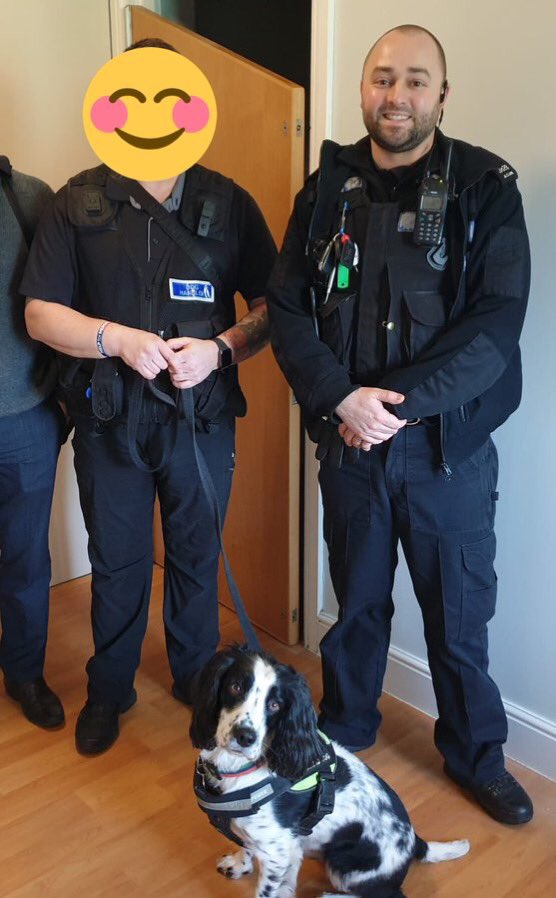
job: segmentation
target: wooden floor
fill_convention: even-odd
[[[171,698],[160,611],[162,571],[156,568],[150,624],[137,683],[139,703],[123,717],[120,739],[110,751],[97,758],[81,758],[74,749],[74,724],[85,695],[84,665],[90,652],[89,582],[87,577],[53,589],[47,679],[63,699],[67,717],[66,729],[49,733],[34,728],[22,717],[17,706],[0,692],[0,897],[7,898],[222,898],[254,897],[254,876],[230,883],[215,872],[215,860],[229,844],[210,827],[194,800],[190,783],[195,755],[188,738],[189,712]],[[539,898],[556,894],[556,784],[512,763],[508,765],[534,797],[536,813],[533,822],[522,828],[503,827],[491,820],[442,775],[440,759],[432,745],[432,719],[385,695],[381,703],[385,721],[376,746],[362,755],[400,794],[421,837],[433,839],[470,838],[472,852],[462,860],[436,865],[414,864],[404,885],[408,898],[476,898]],[[264,646],[308,675],[316,700],[319,695],[319,661],[300,646],[285,648],[262,634]],[[321,866],[315,861],[304,862],[298,889],[299,898],[315,898],[328,886]],[[223,642],[242,640],[234,614],[222,611]]]

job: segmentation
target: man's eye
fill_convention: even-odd
[[[229,690],[232,694],[237,695],[241,693],[241,685],[239,682],[233,681],[235,682],[231,682],[229,686]]]
[[[279,701],[275,700],[269,700],[268,704],[267,705],[269,711],[273,713],[279,711],[281,706]]]

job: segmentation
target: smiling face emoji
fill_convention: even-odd
[[[215,98],[209,82],[199,68],[180,54],[169,50],[147,47],[123,53],[106,63],[97,73],[89,84],[83,104],[83,120],[86,136],[92,148],[101,161],[119,174],[142,181],[161,180],[173,177],[195,164],[208,149],[215,131],[217,115]]]

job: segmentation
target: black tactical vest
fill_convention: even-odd
[[[82,173],[69,181],[67,189],[67,213],[74,232],[77,275],[76,295],[73,307],[85,314],[156,333],[165,338],[185,335],[207,339],[235,324],[234,281],[237,259],[236,239],[230,228],[233,181],[195,164],[187,173],[182,200],[177,216],[173,216],[161,207],[157,214],[179,234],[175,240],[164,233],[163,249],[155,264],[148,261],[145,243],[146,229],[147,204],[153,202],[136,182],[118,176],[103,166]],[[194,389],[197,414],[209,422],[224,410],[231,415],[245,415],[245,401],[239,386],[236,367],[215,372]],[[91,413],[85,399],[93,367],[105,364],[105,360],[84,360],[78,369],[74,362],[62,366],[62,378],[74,414]],[[156,380],[157,388],[168,394],[173,390],[164,371]],[[130,204],[130,194],[141,206],[146,219],[139,221],[137,212]],[[119,370],[127,384],[133,373],[120,361]],[[124,388],[124,408],[118,410],[118,416],[125,413],[125,399],[128,391]],[[151,411],[156,408],[156,402],[151,402]]]
[[[349,369],[353,382],[373,386],[390,370],[408,364],[424,351],[446,326],[454,297],[448,266],[446,233],[439,247],[416,246],[413,237],[417,192],[412,203],[373,202],[372,191],[364,178],[336,159],[338,146],[330,143],[324,152],[308,247],[320,337],[334,352],[339,361]],[[339,289],[335,280],[330,291],[328,279],[319,272],[317,261],[327,243],[339,229],[345,207],[345,230],[359,246],[359,263],[356,271],[352,271],[348,288]]]

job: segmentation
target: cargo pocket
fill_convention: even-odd
[[[425,351],[444,330],[446,322],[446,313],[443,295],[435,291],[406,291],[404,293],[404,301],[406,312],[404,324],[404,341],[407,354],[410,360],[414,360]]]
[[[494,615],[496,602],[497,579],[493,564],[496,551],[496,539],[493,531],[488,536],[479,541],[461,546],[462,558],[462,608],[460,632],[460,637],[467,637],[478,634]]]

